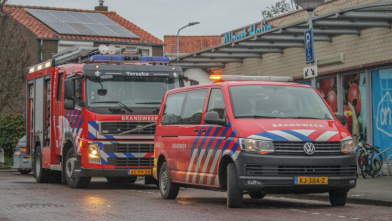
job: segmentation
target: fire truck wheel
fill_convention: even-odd
[[[65,167],[66,175],[66,179],[67,183],[70,188],[85,188],[89,186],[91,179],[91,177],[77,177],[75,174],[75,161],[77,160],[75,152],[73,148],[71,148],[68,152],[66,158],[66,163]]]
[[[37,183],[46,183],[49,181],[49,177],[48,172],[46,169],[42,168],[42,155],[41,148],[39,145],[36,149],[34,156],[34,176],[36,179]]]
[[[346,204],[347,198],[347,192],[343,191],[331,191],[330,193],[329,191],[329,195],[330,203],[334,206],[344,206]]]
[[[227,206],[230,208],[241,208],[243,204],[243,192],[239,187],[238,182],[238,178],[235,166],[233,163],[229,163],[227,167]]]
[[[164,162],[161,167],[159,175],[159,188],[161,196],[165,199],[174,199],[177,197],[179,190],[179,185],[175,183],[172,183],[171,180],[169,172],[169,169],[166,162]]]
[[[266,194],[264,192],[258,191],[251,191],[250,190],[249,195],[251,198],[252,199],[262,199],[264,198]]]
[[[18,169],[18,172],[24,175],[26,175],[30,173],[32,171],[30,170],[26,170]]]

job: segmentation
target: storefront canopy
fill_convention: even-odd
[[[226,63],[242,63],[244,58],[262,58],[263,54],[272,53],[284,53],[284,49],[291,48],[304,48],[304,33],[308,28],[308,21],[303,21],[298,23],[272,29],[228,43],[199,51],[172,59],[170,64],[182,66],[184,68],[224,68]],[[361,29],[381,27],[382,28],[391,28],[390,20],[392,20],[392,1],[386,2],[362,5],[344,9],[313,18],[314,34],[314,41],[331,42],[333,36],[344,35],[361,35]]]

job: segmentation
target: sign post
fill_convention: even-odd
[[[313,63],[315,62],[314,46],[313,29],[314,28],[311,28],[306,31],[305,31],[304,35],[305,43],[305,50],[306,64]]]

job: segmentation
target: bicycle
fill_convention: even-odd
[[[355,149],[357,153],[359,151],[358,163],[359,169],[360,167],[362,177],[365,179],[370,176],[373,178],[381,172],[382,167],[383,159],[381,155],[379,155],[379,151],[378,152],[379,147],[375,146],[370,145],[372,144],[364,143],[360,142],[361,138],[357,134],[353,134],[353,137],[357,137],[358,141],[358,145]],[[378,156],[374,159],[373,159],[377,154]]]

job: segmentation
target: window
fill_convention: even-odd
[[[75,82],[75,97],[81,101],[83,101],[83,79],[76,79]],[[81,107],[82,106],[81,102],[80,102],[76,100],[75,99],[75,104]]]
[[[198,90],[187,92],[187,96],[186,98],[184,107],[181,114],[180,121],[181,124],[200,124],[201,122],[202,114],[204,106],[204,104],[207,94],[208,90],[206,89],[202,89],[204,90]]]
[[[62,101],[62,96],[61,98],[62,92],[63,78],[63,74],[59,74],[58,77],[57,92],[57,101],[60,102]]]
[[[223,93],[221,89],[212,89],[208,105],[207,111],[214,111],[218,112],[220,119],[224,119],[225,117],[226,111],[225,106]]]
[[[179,124],[180,122],[180,116],[184,100],[186,93],[177,93],[179,94],[175,94],[169,95],[165,104],[165,108],[162,119],[162,125],[170,125]]]

